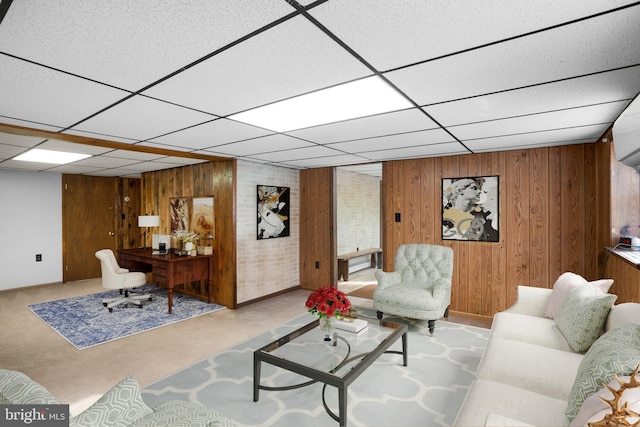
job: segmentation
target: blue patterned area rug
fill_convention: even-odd
[[[409,324],[408,350],[409,354],[408,367],[402,366],[402,355],[384,354],[348,387],[347,425],[352,426],[451,426],[475,376],[475,372],[488,340],[490,330],[442,321],[437,322],[434,336],[429,338],[426,322],[394,319]],[[212,356],[145,387],[142,393],[144,400],[151,406],[170,399],[188,400],[202,404],[245,426],[333,426],[338,424],[326,412],[322,403],[322,385],[318,383],[294,390],[284,391],[260,391],[259,402],[253,402],[253,351],[313,320],[310,314],[304,314],[272,330]],[[262,384],[271,386],[303,382],[302,378],[276,367],[262,363]],[[326,394],[326,402],[333,412],[337,413],[337,390],[329,385]],[[365,315],[375,316],[374,312],[358,309]],[[400,350],[402,345],[398,341],[391,349]]]
[[[102,299],[117,297],[120,293],[116,290],[77,297],[29,305],[29,309],[74,346],[80,350],[121,338],[226,308],[217,304],[206,302],[196,298],[173,292],[173,307],[172,314],[168,314],[168,300],[166,290],[149,285],[136,288],[140,291],[151,293],[153,301],[142,301],[143,307],[139,308],[131,304],[125,304],[114,307],[112,314],[102,304]]]

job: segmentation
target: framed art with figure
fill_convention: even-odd
[[[442,178],[442,240],[457,240],[491,242],[499,242],[499,176],[487,176],[483,177]]]
[[[286,237],[290,235],[289,215],[290,207],[290,188],[264,185],[257,185],[257,239],[260,240],[271,238]]]

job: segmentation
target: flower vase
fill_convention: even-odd
[[[319,320],[320,329],[324,332],[325,336],[324,341],[332,341],[335,329],[334,317],[321,317]]]

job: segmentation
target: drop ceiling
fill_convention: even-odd
[[[366,164],[391,160],[596,142],[640,91],[640,2],[600,0],[553,2],[470,0],[453,2],[368,0],[291,1],[287,0],[136,2],[0,0],[0,169],[41,171],[108,176],[138,176],[144,172],[228,157],[298,169]],[[236,113],[376,75],[409,101],[410,107],[402,110],[280,133],[228,119]],[[88,153],[94,157],[65,165],[19,162],[11,158],[33,147]]]

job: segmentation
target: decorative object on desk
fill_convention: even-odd
[[[334,287],[329,286],[325,286],[316,290],[310,294],[305,304],[308,311],[312,314],[317,315],[320,319],[320,327],[325,333],[325,341],[331,341],[335,326],[333,320],[335,317],[347,315],[351,307],[351,303],[345,294]]]
[[[442,179],[442,240],[458,240],[492,242],[499,242],[499,236],[498,228],[499,222],[499,176],[494,176],[481,177],[447,178]]]
[[[140,236],[142,242],[141,247],[146,247],[146,236],[150,231],[150,227],[158,227],[160,224],[160,217],[156,215],[139,215],[138,218],[138,227],[142,228],[146,227],[146,229]]]
[[[176,253],[179,255],[197,255],[194,241],[198,240],[198,234],[184,230],[177,230],[172,233],[172,237],[176,239],[179,243],[180,250]]]
[[[290,194],[289,187],[281,187],[262,185],[257,185],[257,240],[281,237],[286,237],[290,235],[289,216]]]
[[[112,314],[103,308],[102,299],[118,296],[118,290],[29,305],[27,306],[30,310],[79,350],[184,320],[216,311],[226,307],[213,303],[208,303],[200,299],[173,292],[173,314],[167,313],[168,297],[167,290],[150,285],[145,285],[138,288],[140,292],[152,293],[153,300],[145,303],[143,310],[133,309],[115,309]]]

